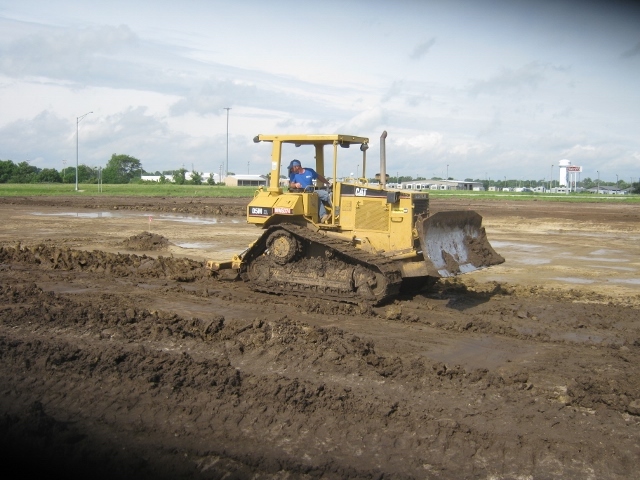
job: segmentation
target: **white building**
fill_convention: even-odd
[[[147,181],[159,182],[162,176],[154,175],[143,175],[140,180]],[[210,176],[210,173],[206,172],[201,174],[202,183],[206,183]],[[174,175],[164,175],[165,180],[168,182],[174,182]],[[190,181],[192,177],[192,172],[187,171],[185,174],[185,180]],[[215,184],[219,183],[219,174],[213,172],[213,177]]]
[[[247,174],[245,175],[233,175],[227,176],[224,180],[225,186],[250,186],[254,187],[263,186],[267,186],[268,180],[266,176],[262,175],[253,175]]]
[[[417,180],[413,181],[406,181],[398,184],[394,183],[387,183],[387,187],[408,190],[461,190],[482,191],[484,190],[484,186],[482,182],[470,181],[448,180]]]

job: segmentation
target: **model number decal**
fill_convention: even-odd
[[[292,214],[292,210],[291,208],[279,207],[274,207],[274,213],[279,214]]]
[[[270,210],[269,208],[257,207],[250,207],[249,214],[251,216],[269,216],[270,214]]]

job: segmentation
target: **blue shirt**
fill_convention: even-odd
[[[290,180],[294,183],[299,183],[303,189],[309,186],[313,186],[313,181],[318,178],[317,172],[311,168],[305,167],[303,173],[298,173],[291,175]]]

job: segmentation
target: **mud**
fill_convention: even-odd
[[[501,265],[436,283],[428,292],[404,296],[379,307],[253,292],[243,282],[210,278],[203,267],[207,259],[227,260],[254,240],[260,231],[244,222],[245,199],[39,198],[0,198],[0,439],[6,472],[87,478],[240,478],[273,479],[395,478],[482,479],[541,478],[640,478],[636,467],[640,452],[640,212],[635,205],[432,200],[432,211],[471,209],[480,212],[490,243],[507,260]]]

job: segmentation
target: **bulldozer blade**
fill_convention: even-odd
[[[417,221],[416,225],[423,253],[424,260],[431,275],[438,277],[449,277],[474,271],[478,269],[503,263],[505,259],[494,251],[487,238],[485,230],[482,226],[482,218],[476,211],[449,211],[440,212],[422,220]]]

